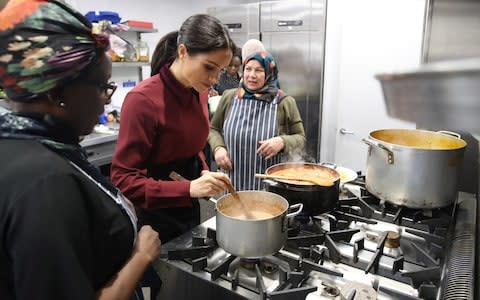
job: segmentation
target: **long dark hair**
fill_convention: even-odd
[[[205,14],[199,14],[188,17],[183,23],[178,31],[171,32],[162,37],[156,47],[152,56],[151,67],[151,76],[158,74],[162,66],[175,60],[177,56],[177,46],[184,43],[189,55],[193,55],[201,53],[205,53],[221,49],[231,49],[232,53],[235,53],[236,46],[230,36],[228,31],[218,19],[212,16]]]

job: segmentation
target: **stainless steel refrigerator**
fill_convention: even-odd
[[[263,1],[208,8],[207,13],[216,16],[228,27],[234,40],[240,48],[248,39],[255,38],[261,40],[268,51],[276,57],[279,69],[279,80],[281,88],[288,94],[295,98],[303,119],[307,140],[307,147],[304,159],[314,161],[319,161],[320,132],[322,100],[325,39],[326,9],[327,0],[280,0],[278,1]]]

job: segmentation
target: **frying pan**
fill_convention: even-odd
[[[321,163],[321,165],[331,168],[335,170],[339,173],[340,177],[340,184],[341,186],[346,183],[353,181],[358,178],[358,174],[354,170],[331,163],[325,162],[327,163]]]

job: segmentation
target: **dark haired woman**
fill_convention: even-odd
[[[92,33],[91,24],[79,13],[61,1],[31,0],[11,0],[0,13],[0,86],[4,88],[13,111],[0,115],[0,232],[0,300],[19,299],[108,299],[125,300],[137,296],[134,289],[146,268],[160,253],[158,234],[149,226],[143,226],[138,233],[134,211],[118,189],[88,162],[86,154],[79,145],[79,136],[90,133],[115,90],[115,84],[109,81],[111,74],[111,61],[105,54],[109,40],[104,34]]]
[[[163,244],[200,223],[200,207],[196,198],[212,196],[224,191],[230,179],[223,173],[209,172],[203,152],[209,134],[208,89],[217,81],[220,71],[229,64],[235,46],[224,26],[214,17],[201,14],[191,16],[184,21],[178,32],[172,32],[163,37],[159,42],[152,57],[152,77],[143,81],[127,94],[122,107],[119,137],[112,163],[111,174],[112,181],[129,197],[137,208],[137,215],[141,224],[148,224],[158,231]],[[156,294],[155,275],[151,269],[145,277],[145,284],[152,286],[152,294]],[[171,181],[168,176],[172,170],[188,179],[184,181]]]
[[[217,81],[219,74],[230,62],[235,46],[224,26],[215,18],[209,15],[199,14],[187,18],[178,31],[169,33],[159,41],[152,58],[152,77],[143,81],[127,94],[122,107],[120,130],[111,172],[112,180],[121,190],[136,205],[139,221],[144,224],[149,224],[159,232],[161,240],[165,242],[199,224],[200,218],[199,204],[196,198],[216,195],[224,190],[229,179],[224,173],[209,172],[202,150],[206,143],[209,132],[209,121],[207,99],[208,89]],[[173,181],[168,178],[172,170],[189,179],[185,181]]]
[[[219,78],[218,83],[213,86],[213,89],[210,90],[210,96],[222,95],[224,91],[228,89],[237,88],[239,84],[241,78],[239,72],[242,60],[240,55],[238,53],[233,55],[229,65],[221,73]]]

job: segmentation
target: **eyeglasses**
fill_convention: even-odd
[[[110,99],[116,90],[117,88],[117,84],[114,82],[113,81],[106,83],[99,82],[91,80],[83,80],[84,83],[90,84],[94,85],[100,89],[100,91],[104,93],[107,97],[107,99]]]

